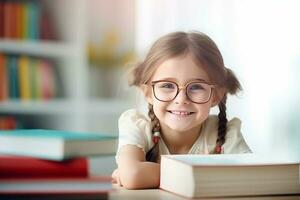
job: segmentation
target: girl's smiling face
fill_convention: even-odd
[[[152,104],[155,115],[159,119],[162,130],[167,130],[179,132],[185,132],[193,130],[199,130],[204,120],[208,117],[209,113],[211,107],[215,106],[218,102],[214,90],[210,99],[207,103],[201,104],[194,103],[186,96],[186,92],[183,88],[178,94],[174,100],[167,102],[163,102],[156,99],[154,95],[152,89],[150,94],[147,98],[148,102]],[[208,74],[204,71],[203,67],[196,64],[190,54],[185,54],[185,55],[172,58],[166,60],[159,65],[153,75],[150,81],[165,80],[175,82],[180,86],[186,85],[188,83],[192,81],[201,79],[207,83],[211,84]]]

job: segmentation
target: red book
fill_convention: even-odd
[[[57,162],[59,161],[52,161],[39,159],[30,157],[16,156],[4,155],[0,155],[0,179],[13,178],[61,178],[61,177],[65,178],[69,177],[70,178],[80,178],[80,177],[84,178],[88,177],[88,162],[86,158],[78,158]]]
[[[0,130],[12,130],[17,128],[17,122],[15,118],[11,116],[0,116]],[[0,165],[1,167],[1,162]],[[1,159],[1,155],[0,157]]]
[[[4,2],[2,1],[0,1],[0,38],[4,37]]]
[[[4,3],[3,13],[4,17],[4,37],[7,38],[13,38],[14,33],[14,3],[8,1]]]
[[[50,17],[46,9],[42,9],[41,13],[41,17],[39,21],[40,23],[40,29],[39,34],[40,32],[39,39],[44,40],[53,40],[57,39],[54,29],[53,22]]]
[[[7,100],[8,96],[8,85],[7,68],[7,57],[4,55],[0,53],[0,102],[3,101]]]

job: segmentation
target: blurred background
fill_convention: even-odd
[[[131,63],[144,57],[150,46],[158,37],[173,31],[186,31],[197,30],[205,33],[213,39],[221,50],[226,66],[232,69],[240,79],[244,90],[239,95],[228,99],[228,118],[238,116],[242,121],[243,134],[251,149],[256,152],[300,158],[300,129],[298,125],[300,121],[299,95],[300,55],[300,29],[298,25],[300,3],[296,0],[281,1],[277,0],[228,0],[224,1],[214,0],[86,0],[21,0],[19,1],[0,1],[0,129],[19,128],[44,128],[108,133],[117,136],[117,119],[123,111],[138,104],[135,91],[127,87],[125,73]],[[219,112],[214,109],[212,113]]]

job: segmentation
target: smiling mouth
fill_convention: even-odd
[[[190,115],[196,112],[181,111],[176,111],[168,110],[169,113],[177,115],[184,116]]]

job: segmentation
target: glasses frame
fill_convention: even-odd
[[[215,87],[215,86],[204,81],[197,80],[193,80],[189,82],[184,85],[178,85],[176,82],[168,80],[156,80],[158,81],[153,81],[150,83],[152,87],[153,93],[156,99],[162,102],[170,102],[174,100],[178,95],[181,90],[185,90],[185,94],[189,101],[190,101],[197,104],[204,104],[208,102],[211,98],[213,91],[213,90]],[[200,102],[196,102],[192,100],[191,100],[188,94],[187,87],[193,83],[203,83],[208,85],[209,87],[210,85],[210,93],[207,101],[199,103]],[[155,92],[155,84],[160,82],[168,82],[173,83],[177,86],[177,90],[176,94],[173,99],[167,101],[159,99],[156,95]]]

